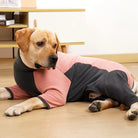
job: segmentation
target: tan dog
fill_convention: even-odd
[[[16,39],[17,43],[21,50],[20,53],[21,58],[25,65],[31,68],[36,69],[34,62],[35,63],[39,64],[42,66],[46,68],[49,68],[50,66],[49,59],[48,59],[51,54],[54,55],[56,55],[59,45],[59,42],[57,37],[56,34],[48,31],[38,30],[40,29],[32,28],[33,29],[27,28],[29,29],[23,29],[16,32]],[[5,114],[10,116],[19,115],[24,112],[33,110],[34,109],[38,109],[46,107],[46,105],[39,99],[35,97],[29,99],[24,102],[11,107],[10,108],[6,110]],[[9,92],[4,88],[0,88],[0,98],[1,100],[5,100],[11,98],[11,96]],[[45,45],[47,46],[44,46]]]
[[[24,64],[28,67],[34,69],[41,68],[41,69],[45,68],[49,69],[50,68],[55,68],[56,63],[57,59],[57,51],[59,46],[59,42],[57,37],[56,34],[49,31],[36,29],[37,28],[26,28],[28,29],[23,29],[16,32],[16,40],[18,45],[20,49],[20,56]],[[44,108],[47,106],[37,97],[33,97],[19,104],[13,106],[7,109],[5,113],[6,115],[11,116],[19,115],[27,111],[30,111],[34,109],[39,109]],[[102,110],[116,106],[118,106],[118,102],[115,101],[109,98],[104,101],[98,100],[93,102],[90,106],[93,105],[95,105],[97,109],[99,105],[100,103],[100,110]],[[137,102],[133,104],[132,104],[126,115],[128,119],[129,118],[131,120],[135,119],[138,112],[138,102]],[[4,88],[0,88],[0,99],[3,100],[9,99],[11,98],[11,94]],[[134,84],[133,90],[136,94],[138,91],[138,86],[136,82]],[[90,98],[94,98],[99,96],[94,93],[90,93]],[[52,54],[52,58],[51,56]],[[52,63],[51,61],[52,59]]]

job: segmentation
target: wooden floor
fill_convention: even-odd
[[[8,117],[4,115],[4,111],[9,107],[16,104],[24,100],[7,100],[5,101],[0,101],[0,138],[138,138],[138,119],[135,121],[130,121],[126,120],[125,115],[125,111],[121,111],[117,108],[110,109],[96,113],[89,113],[88,108],[89,103],[82,103],[78,102],[74,103],[68,103],[64,106],[48,110],[45,109],[37,110],[23,114],[17,117]],[[0,60],[0,87],[12,85],[14,84],[12,65],[14,60]],[[131,64],[124,64],[138,79],[138,63],[133,63]]]

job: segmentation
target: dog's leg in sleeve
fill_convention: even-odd
[[[12,96],[11,95],[6,88],[2,87],[1,89],[0,87],[0,100],[6,100],[11,98]]]
[[[23,90],[17,85],[13,85],[13,86],[3,88],[4,92],[3,90],[4,93],[9,93],[4,97],[2,98],[13,100],[11,99],[17,100],[22,99],[26,99],[31,97],[27,92]]]
[[[128,107],[130,108],[127,113],[126,115],[129,120],[134,120],[138,114],[138,98],[131,89],[128,84],[127,79],[127,78],[124,72],[118,71],[113,71],[109,73],[105,81],[106,83],[105,90],[106,88],[105,92],[106,96],[107,96],[116,100],[120,102],[119,103],[123,104]]]

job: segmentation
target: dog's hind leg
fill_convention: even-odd
[[[118,102],[113,100],[109,98],[108,99],[102,100],[96,100],[92,102],[89,106],[89,110],[92,112],[96,112],[106,109],[118,106],[120,104]]]
[[[133,103],[128,111],[127,111],[126,115],[129,120],[134,120],[138,114],[138,102],[134,102],[136,103]],[[136,81],[134,81],[134,85],[132,90],[136,95],[138,98],[138,82]]]
[[[138,98],[138,81],[134,81],[134,85],[132,90],[136,95]]]
[[[129,120],[134,120],[138,114],[138,102],[135,102],[135,103],[131,105],[130,109],[127,111],[126,116]]]
[[[134,85],[132,89],[132,90],[138,98],[138,82],[136,81],[134,81]],[[121,104],[120,107],[121,110],[128,110],[130,108],[128,107],[123,104]]]

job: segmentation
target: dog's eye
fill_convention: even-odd
[[[54,44],[53,46],[54,50],[57,46],[57,44]]]
[[[37,42],[36,45],[40,47],[44,46],[45,44],[45,42],[43,41],[39,41],[41,42]]]

